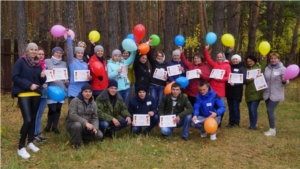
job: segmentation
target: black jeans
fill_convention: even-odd
[[[24,121],[21,129],[20,132],[19,149],[25,147],[25,143],[27,135],[28,135],[28,143],[34,142],[33,141],[34,137],[35,123],[37,113],[40,103],[41,96],[33,96],[31,97],[19,97],[18,99],[18,103],[21,110],[23,119]]]
[[[52,126],[52,129],[57,128],[61,112],[62,104],[63,103],[55,103],[51,104],[48,104],[48,109],[49,109],[48,113],[47,128],[49,128],[49,130]]]

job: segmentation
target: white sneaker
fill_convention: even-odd
[[[207,133],[205,132],[206,133],[201,133],[200,137],[202,138],[206,138],[207,137]]]
[[[28,149],[32,150],[34,152],[39,152],[37,151],[41,150],[32,143],[29,143],[27,147],[28,147]]]
[[[212,134],[210,136],[211,141],[212,140],[216,140],[217,139],[216,134],[216,133]]]
[[[19,157],[20,155],[23,159],[27,159],[30,158],[30,155],[26,150],[24,146],[22,149],[18,149],[18,152],[17,150]]]
[[[270,128],[267,132],[264,132],[264,135],[267,136],[276,136],[276,129],[274,128],[275,129]]]

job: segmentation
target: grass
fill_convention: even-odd
[[[226,128],[228,120],[228,110],[223,119],[222,127],[218,129],[216,141],[211,141],[209,138],[203,139],[199,137],[199,131],[190,127],[190,141],[186,142],[181,139],[181,129],[175,129],[173,135],[169,138],[162,138],[158,128],[153,129],[151,137],[135,136],[130,133],[129,127],[118,133],[118,138],[114,139],[106,139],[102,142],[94,142],[84,145],[83,150],[79,151],[75,151],[70,144],[70,137],[65,128],[64,123],[67,112],[67,104],[64,104],[59,125],[60,134],[48,133],[43,133],[49,140],[44,143],[35,143],[41,150],[37,153],[29,152],[32,157],[28,160],[23,160],[17,154],[17,148],[20,128],[23,122],[20,110],[16,106],[16,98],[13,105],[9,94],[2,94],[1,99],[1,168],[62,168],[66,169],[71,168],[131,169],[139,169],[143,168],[150,169],[156,168],[163,169],[176,168],[174,169],[199,168],[261,168],[265,169],[272,168],[300,168],[300,133],[299,129],[300,119],[300,93],[299,89],[300,79],[292,81],[286,88],[286,100],[280,103],[276,110],[277,137],[267,137],[263,135],[264,131],[268,130],[268,123],[264,101],[260,103],[259,109],[258,130],[254,131],[248,130],[249,122],[246,104],[244,100],[241,104],[241,120],[239,128]],[[44,127],[47,115],[45,113],[43,117],[42,130]]]

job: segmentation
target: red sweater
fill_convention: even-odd
[[[214,62],[210,57],[209,51],[205,49],[204,51],[204,55],[206,60],[208,63],[212,68],[213,69],[220,69],[225,70],[225,73],[223,79],[211,79],[210,81],[210,85],[213,90],[221,97],[225,97],[226,92],[225,94],[226,83],[228,83],[228,79],[229,75],[231,72],[231,70],[229,62]]]
[[[90,58],[89,62],[89,66],[93,65],[95,62],[99,62],[102,66],[102,70],[101,71],[96,73],[92,71],[91,67],[90,69],[91,71],[91,75],[93,78],[91,82],[91,84],[93,88],[93,90],[103,90],[107,88],[108,84],[108,76],[106,62],[104,59],[103,64],[100,61],[95,54]],[[98,79],[99,75],[103,78],[101,82],[99,78]]]
[[[189,85],[184,89],[185,93],[189,96],[196,97],[196,96],[199,92],[198,86],[200,79],[202,80],[209,81],[210,69],[206,64],[205,62],[201,62],[199,65],[195,65],[194,63],[188,61],[185,56],[183,52],[181,54],[181,59],[185,67],[189,70],[200,69],[202,73],[200,77],[201,78],[190,79],[189,81]]]

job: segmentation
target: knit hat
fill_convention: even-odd
[[[94,52],[96,53],[100,48],[104,53],[104,48],[100,45],[96,45],[94,48]]]
[[[62,48],[60,47],[54,47],[52,50],[52,55],[56,52],[58,51],[62,53],[63,55],[64,52]]]
[[[93,89],[91,85],[87,83],[88,84],[83,85],[81,89],[81,93],[82,92],[86,90],[90,90],[93,91]]]
[[[38,49],[38,47],[36,43],[28,43],[26,49],[27,52],[29,49],[35,48]]]
[[[172,56],[178,55],[179,57],[180,55],[180,51],[176,49],[176,50],[173,51]]]
[[[118,88],[118,82],[114,80],[110,80],[108,85],[108,89],[109,88],[113,86]]]
[[[231,60],[236,59],[240,62],[241,62],[241,56],[237,54],[233,55],[231,58]]]
[[[75,53],[82,52],[84,53],[84,48],[77,46],[79,47],[75,47],[74,51]]]
[[[116,56],[114,55],[118,55],[121,56],[122,54],[120,50],[116,49],[112,52],[112,56],[110,57]]]
[[[138,86],[138,88],[137,92],[143,91],[142,90],[146,92],[147,91],[147,87],[143,85],[142,85]]]

